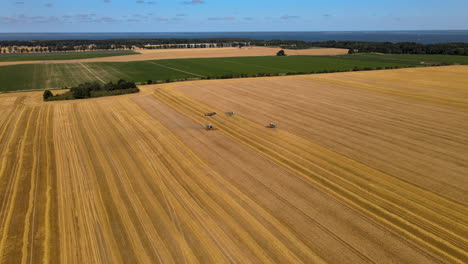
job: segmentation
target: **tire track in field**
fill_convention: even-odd
[[[176,71],[177,71],[188,74],[193,75],[199,77],[206,78],[206,76],[201,75],[190,72],[185,71],[178,69],[167,66],[153,62],[154,61],[145,61],[148,63],[160,66],[166,68]]]
[[[92,68],[88,65],[89,69],[90,67],[94,73],[99,76],[104,80],[123,79],[132,79],[132,77],[128,76],[128,74],[118,71],[114,65],[115,64],[109,64],[105,63],[99,64],[101,63],[92,63]]]
[[[214,124],[220,127],[223,132],[252,147],[263,149],[262,153],[269,152],[274,155],[270,157],[299,173],[303,175],[315,175],[313,178],[317,177],[322,179],[318,182],[322,187],[331,188],[327,191],[337,194],[349,202],[367,215],[369,215],[388,226],[423,245],[433,250],[438,254],[455,260],[460,261],[466,258],[466,242],[457,233],[453,233],[444,227],[435,225],[438,221],[437,216],[415,204],[419,210],[424,213],[422,217],[414,214],[407,210],[400,211],[395,205],[399,203],[393,204],[382,198],[391,199],[400,199],[392,193],[387,193],[387,191],[373,188],[369,188],[366,192],[360,191],[360,187],[352,187],[354,184],[342,178],[336,178],[336,184],[307,169],[307,161],[300,157],[296,157],[289,161],[282,155],[273,154],[270,151],[280,146],[272,148],[266,146],[270,145],[255,135],[255,140],[247,129],[244,133],[239,135],[237,131],[246,129],[241,125],[241,129],[225,122],[219,121]],[[193,101],[180,94],[174,97],[174,91],[170,91],[159,89],[156,92],[157,98],[170,105],[175,109],[190,117],[195,120],[203,122],[195,113],[202,113],[207,111],[211,108],[204,107],[200,104]],[[466,226],[452,222],[449,229],[461,230],[461,234],[466,233]],[[451,211],[451,216],[460,219],[461,223],[466,222],[466,215]],[[424,196],[420,197],[412,197],[418,201],[424,201]],[[461,209],[462,213],[466,208],[452,204],[456,208]],[[281,153],[288,153],[293,154],[289,150],[283,149]],[[442,199],[437,199],[444,204],[451,203]],[[376,192],[377,196],[370,193],[365,193],[369,191]],[[439,242],[440,238],[445,238],[444,242]],[[441,214],[447,213],[448,207]],[[260,146],[262,140],[266,145]],[[390,218],[397,223],[386,220]],[[403,219],[409,219],[408,223]],[[289,144],[294,144],[294,142],[289,142]],[[406,191],[406,195],[411,194]],[[423,239],[418,238],[422,235]]]
[[[93,71],[87,66],[85,64],[81,63],[78,63],[90,73],[97,79],[101,82],[103,83],[107,83],[102,79]]]

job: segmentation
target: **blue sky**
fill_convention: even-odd
[[[338,0],[328,0],[324,1],[306,0],[273,1],[265,0],[173,0],[59,0],[0,0],[2,8],[0,10],[0,32],[197,32],[230,31],[342,31],[365,30],[409,30],[468,29],[468,0],[392,0],[356,0],[352,1]]]

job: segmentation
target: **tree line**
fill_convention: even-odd
[[[0,41],[0,48],[12,49],[15,47],[27,47],[42,48],[38,51],[41,53],[43,48],[47,48],[47,52],[54,52],[80,50],[108,50],[133,49],[133,47],[142,48],[146,45],[182,44],[191,44],[208,43],[217,44],[221,47],[223,43],[227,43],[246,42],[250,40],[242,38],[202,38],[200,39],[117,39],[95,40],[44,40],[22,41]]]
[[[273,40],[269,41],[252,41],[253,44],[259,46],[279,46],[283,48],[296,49],[300,49],[316,47],[333,48],[343,48],[362,53],[370,53],[399,54],[430,54],[453,55],[461,55],[468,56],[468,43],[448,43],[428,44],[424,44],[408,42],[397,43],[387,42],[374,42],[352,41],[335,41],[313,42],[286,40]]]
[[[43,99],[46,101],[65,100],[82,99],[98,97],[117,95],[140,92],[139,90],[134,82],[128,82],[122,79],[115,83],[111,82],[104,84],[102,84],[95,82],[79,84],[78,86],[69,88],[70,90],[67,92],[55,95],[49,90],[44,91],[43,95]],[[68,89],[66,86],[64,89]]]
[[[468,56],[468,43],[450,43],[428,44],[424,44],[408,42],[399,43],[383,42],[368,42],[346,41],[329,41],[325,42],[317,42],[312,44],[318,47],[344,48],[358,50],[358,52],[373,52],[389,54],[430,54],[453,55],[461,55]]]
[[[451,43],[425,44],[406,42],[402,43],[382,42],[344,41],[334,41],[312,42],[293,40],[256,40],[245,38],[202,38],[198,39],[118,39],[96,40],[45,40],[23,41],[0,41],[0,48],[27,47],[34,47],[40,52],[44,52],[44,47],[49,52],[79,50],[104,50],[131,49],[134,47],[142,48],[146,45],[185,44],[210,43],[221,45],[224,43],[232,43],[249,42],[255,46],[271,46],[292,49],[300,49],[316,47],[337,48],[351,49],[363,53],[375,52],[389,54],[432,54],[455,55],[468,55],[468,43]]]

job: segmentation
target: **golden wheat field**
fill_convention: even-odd
[[[139,94],[76,101],[42,102],[41,92],[0,94],[0,263],[467,263],[468,256],[468,66],[450,66],[444,67],[244,79],[199,81],[143,86]],[[203,128],[208,122],[217,130],[208,131]],[[203,112],[218,112],[214,117],[204,117]],[[279,127],[272,129],[265,127],[271,121]],[[234,116],[224,115],[230,110],[237,112]]]

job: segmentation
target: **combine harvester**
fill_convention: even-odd
[[[209,113],[205,113],[204,116],[207,117],[213,116],[216,115],[216,112],[211,112]]]
[[[213,126],[212,124],[206,124],[205,129],[208,131],[216,130]],[[210,117],[216,115],[216,112],[211,112],[209,113],[205,113],[204,116],[206,117]]]
[[[213,125],[209,123],[205,125],[205,128],[207,131],[216,130]],[[204,116],[207,117],[215,116],[218,113],[214,112],[209,112],[211,113],[205,113]],[[269,128],[273,128],[271,129],[277,128],[277,124],[273,123],[269,123],[266,127]],[[235,115],[235,111],[232,110],[224,113],[228,116],[233,116]]]

